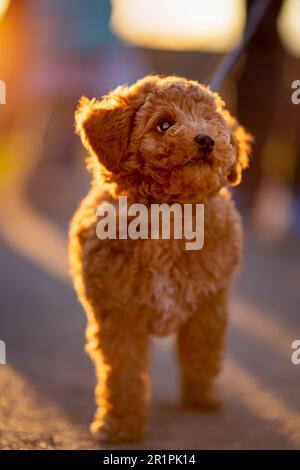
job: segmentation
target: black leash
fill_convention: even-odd
[[[248,45],[253,35],[263,18],[267,10],[271,3],[271,0],[256,0],[249,12],[248,19],[243,38],[239,45],[230,53],[224,57],[218,67],[210,81],[210,87],[212,91],[218,91],[222,85],[236,63]]]

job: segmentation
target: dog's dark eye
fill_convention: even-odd
[[[174,123],[172,120],[165,118],[164,118],[160,120],[156,126],[156,130],[160,133],[162,133],[168,130]]]

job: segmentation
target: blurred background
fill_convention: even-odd
[[[93,413],[94,370],[83,352],[85,319],[71,286],[67,266],[67,229],[70,218],[89,187],[89,178],[84,165],[85,152],[73,129],[74,112],[79,96],[99,97],[120,83],[131,83],[149,73],[181,75],[208,84],[223,56],[234,48],[242,38],[248,13],[254,1],[237,0],[40,0],[0,0],[0,79],[6,83],[6,105],[0,105],[0,336],[7,346],[7,365],[0,367],[0,448],[89,448],[96,446],[89,439],[88,424]],[[220,91],[229,108],[256,138],[251,165],[245,173],[243,184],[232,192],[244,219],[246,235],[244,263],[232,300],[232,317],[224,372],[219,382],[226,405],[221,413],[211,416],[194,414],[180,409],[177,403],[177,374],[172,351],[173,338],[156,341],[153,348],[154,400],[149,431],[146,443],[147,448],[300,448],[300,368],[290,362],[292,340],[300,339],[300,105],[291,104],[292,82],[300,78],[300,2],[296,0],[271,0],[269,8],[251,42]]]

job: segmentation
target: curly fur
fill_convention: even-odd
[[[82,98],[76,112],[76,129],[89,153],[88,165],[93,174],[92,188],[73,218],[70,230],[70,259],[75,288],[87,315],[87,349],[95,363],[97,377],[96,400],[98,407],[91,430],[99,439],[116,442],[142,439],[148,409],[149,393],[147,369],[149,336],[176,332],[178,358],[181,369],[183,399],[186,404],[203,409],[214,408],[218,403],[214,393],[213,382],[220,370],[227,322],[227,299],[232,277],[239,262],[242,239],[241,223],[225,185],[240,183],[242,170],[247,167],[251,138],[225,108],[219,96],[197,82],[175,77],[148,76],[130,87],[120,86],[99,101]],[[198,251],[185,251],[184,240],[99,240],[96,235],[96,208],[103,202],[116,203],[119,195],[128,195],[128,202],[156,203],[205,203],[205,247]],[[216,142],[210,162],[198,159],[199,151],[193,137],[201,133],[209,134]],[[156,125],[162,117],[171,119],[174,125],[162,135],[157,132]]]

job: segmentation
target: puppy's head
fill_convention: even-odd
[[[247,167],[251,138],[247,133],[225,109],[224,104],[218,95],[196,82],[174,77],[163,78],[156,76],[148,76],[130,87],[120,86],[100,101],[82,98],[76,113],[76,127],[86,148],[97,158],[104,168],[111,181],[123,182],[123,187],[130,186],[137,188],[144,194],[159,202],[171,200],[185,200],[198,195],[204,197],[215,193],[227,183],[236,184],[240,183],[242,170]]]

